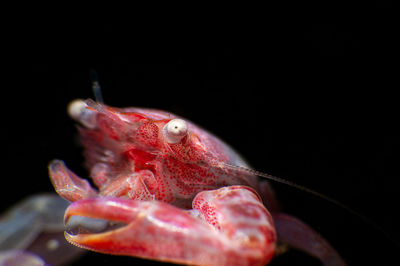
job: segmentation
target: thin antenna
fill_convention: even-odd
[[[101,89],[97,72],[93,69],[91,69],[90,72],[91,79],[92,85],[92,89],[96,102],[100,103],[104,103]]]
[[[256,170],[250,169],[240,166],[231,165],[226,163],[218,163],[217,166],[220,167],[225,167],[230,169],[247,173],[264,178],[283,184],[287,185],[306,192],[315,196],[323,199],[347,211],[353,215],[359,218],[367,224],[373,227],[384,235],[388,239],[392,241],[397,247],[400,247],[400,244],[396,241],[380,226],[365,216],[342,203],[334,199],[316,191],[295,183],[288,180],[264,173]]]

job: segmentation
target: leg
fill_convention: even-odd
[[[60,196],[70,201],[74,201],[99,196],[123,197],[125,196],[131,199],[147,200],[155,198],[154,194],[157,188],[157,183],[151,171],[145,170],[140,171],[131,175],[121,176],[111,180],[104,181],[105,179],[104,170],[100,167],[95,167],[96,171],[92,171],[94,182],[100,185],[101,181],[104,188],[105,189],[100,189],[100,194],[93,188],[91,186],[88,181],[79,177],[69,170],[62,161],[54,160],[49,165],[49,172],[51,180],[56,191]]]
[[[139,200],[154,200],[158,184],[152,172],[148,170],[142,170],[135,173],[124,176],[121,176],[109,181],[105,187],[99,191],[101,196],[122,197],[126,197],[130,199]]]
[[[143,201],[104,197],[84,200],[73,203],[67,210],[65,216],[67,220],[76,215],[121,222],[128,225],[104,233],[94,234],[80,234],[74,235],[66,234],[67,239],[71,242],[92,250],[104,253],[134,256],[179,263],[202,265],[265,265],[272,258],[275,247],[276,236],[271,217],[259,198],[252,189],[241,186],[234,186],[211,191],[205,191],[198,194],[193,201],[193,210],[189,212],[158,201]]]
[[[316,232],[308,226],[299,220],[291,216],[285,214],[279,213],[275,213],[273,216],[278,236],[279,241],[286,243],[290,246],[303,251],[321,260],[322,263],[326,266],[342,266],[346,265],[337,252],[331,247],[329,243]]]

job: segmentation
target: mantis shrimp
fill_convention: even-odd
[[[69,105],[68,114],[78,122],[81,142],[85,150],[86,166],[97,189],[93,188],[88,181],[77,176],[60,160],[53,160],[49,166],[50,177],[57,193],[72,203],[65,211],[66,240],[79,247],[107,254],[125,255],[181,264],[210,265],[264,265],[270,262],[277,249],[279,241],[304,251],[319,259],[326,265],[346,265],[336,251],[316,232],[300,220],[281,212],[275,199],[274,194],[267,181],[259,179],[246,162],[228,145],[210,133],[186,119],[164,111],[141,108],[115,108],[90,100],[76,100]]]

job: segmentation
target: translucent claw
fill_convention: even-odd
[[[60,196],[69,201],[74,201],[90,197],[93,197],[97,195],[97,191],[91,187],[88,181],[80,178],[67,168],[63,162],[59,160],[53,160],[49,165],[49,174],[54,187],[56,191]]]

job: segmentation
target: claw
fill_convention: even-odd
[[[98,197],[75,202],[66,210],[65,221],[67,225],[74,216],[82,216],[92,219],[102,219],[114,223],[119,223],[116,229],[112,228],[104,232],[96,233],[84,232],[75,235],[65,232],[66,239],[71,243],[80,247],[99,252],[108,254],[127,255],[145,258],[151,258],[163,261],[188,263],[188,255],[194,260],[190,262],[204,265],[215,259],[221,254],[218,252],[226,241],[219,238],[217,232],[185,211],[170,205],[156,201],[135,201],[118,198],[102,198]]]
[[[64,220],[66,222],[73,216],[82,216],[92,218],[97,218],[116,221],[128,223],[136,218],[137,212],[137,208],[140,203],[135,201],[119,198],[99,197],[77,201],[71,204],[67,209],[65,213]]]
[[[159,201],[142,201],[119,198],[99,197],[77,201],[71,204],[66,211],[64,219],[69,231],[65,232],[66,239],[71,243],[77,246],[106,254],[125,255],[178,263],[202,265],[264,265],[271,259],[275,245],[275,232],[272,227],[269,215],[256,195],[248,189],[236,186],[230,194],[227,188],[214,191],[202,192],[197,201],[204,204],[196,205],[204,215],[213,215],[212,209],[221,214],[216,217],[220,226],[214,227],[204,219],[190,212]],[[244,207],[249,209],[243,217],[236,212]],[[242,219],[246,217],[254,222],[243,224]],[[227,221],[233,217],[238,221],[232,224]],[[245,200],[240,206],[236,205],[238,199]],[[228,197],[230,199],[229,204],[225,204]],[[247,194],[251,197],[241,198]]]
[[[130,244],[129,238],[133,239],[137,236],[132,235],[132,229],[135,221],[139,222],[138,203],[141,205],[146,202],[138,202],[117,198],[93,198],[79,201],[72,203],[66,211],[64,220],[66,225],[69,230],[65,233],[66,239],[73,244],[82,247],[100,252],[118,254],[124,254],[129,255],[129,253],[125,252]],[[70,233],[73,231],[77,232],[76,227],[81,227],[77,234]]]
[[[97,195],[97,191],[91,187],[88,181],[80,178],[71,171],[66,167],[63,161],[57,160],[53,160],[49,165],[49,174],[54,187],[56,191],[60,196],[69,201],[74,201],[79,200],[84,198],[93,197]]]

